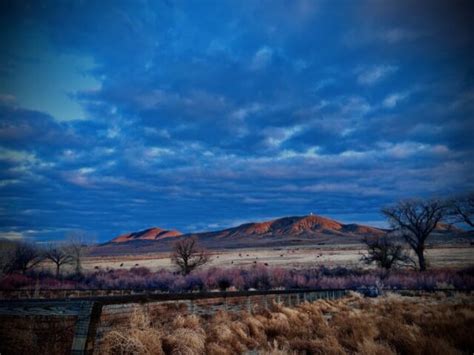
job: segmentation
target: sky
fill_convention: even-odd
[[[3,0],[0,9],[0,237],[44,241],[61,239],[73,231],[82,231],[98,241],[106,241],[121,233],[155,226],[189,232],[221,229],[250,221],[314,213],[342,221],[381,226],[386,225],[379,208],[402,199],[442,197],[474,190],[474,81],[474,4],[470,1],[409,0],[313,1],[302,0],[220,1],[93,1]]]

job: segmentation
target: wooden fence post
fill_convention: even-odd
[[[102,305],[97,302],[82,302],[76,323],[73,342],[71,350],[71,355],[80,355],[91,354],[93,353],[97,327],[102,311]]]
[[[192,314],[196,313],[195,312],[193,300],[189,300],[188,307],[188,311]]]

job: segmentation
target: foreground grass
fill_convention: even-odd
[[[374,299],[364,299],[355,293],[341,300],[306,303],[292,309],[275,304],[271,310],[255,314],[243,313],[235,314],[220,312],[212,316],[200,317],[193,315],[180,315],[169,322],[149,318],[147,314],[138,311],[131,316],[129,322],[108,332],[99,343],[98,353],[103,354],[240,354],[250,350],[263,354],[443,354],[473,353],[474,348],[474,304],[472,296],[447,297],[439,295],[416,297],[405,297],[390,295]]]

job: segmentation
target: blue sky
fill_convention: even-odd
[[[473,10],[471,1],[304,1],[1,1],[0,101],[0,237],[46,240],[61,238],[72,230],[83,230],[103,242],[123,232],[158,226],[187,232],[218,229],[245,222],[290,215],[321,214],[343,221],[383,225],[380,207],[406,197],[446,196],[473,189],[474,153]]]

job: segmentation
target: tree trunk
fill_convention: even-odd
[[[82,268],[81,261],[78,259],[76,262],[76,274],[80,275],[82,272]]]
[[[60,277],[59,276],[60,266],[59,264],[56,264],[56,278]]]
[[[421,271],[425,271],[426,269],[426,262],[424,254],[424,248],[420,249],[417,249],[416,252],[418,258],[419,270]]]

